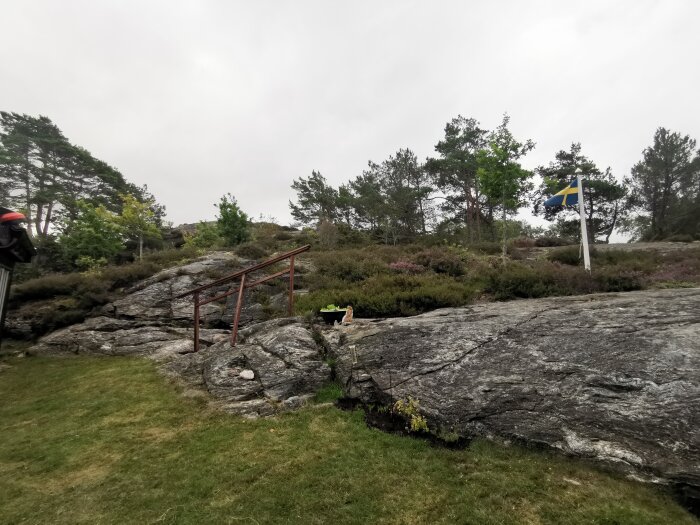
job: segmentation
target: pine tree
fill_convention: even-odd
[[[564,188],[573,180],[575,171],[580,169],[580,174],[588,232],[594,240],[608,242],[611,234],[625,211],[624,200],[625,192],[624,187],[615,180],[609,168],[604,171],[599,170],[595,163],[582,154],[580,143],[572,143],[569,151],[561,150],[555,154],[555,159],[546,166],[540,166],[534,172],[542,177],[542,182],[537,190],[532,193],[533,211],[535,215],[542,215],[549,221],[558,220],[557,227],[560,235],[567,237],[576,237],[579,231],[580,223],[578,207],[544,207],[543,202],[552,195]]]

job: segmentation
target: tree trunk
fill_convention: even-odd
[[[480,223],[481,215],[479,203],[479,192],[478,177],[475,176],[475,205],[476,215],[477,241],[481,243],[481,225]]]
[[[26,230],[29,238],[33,238],[32,225],[31,194],[30,183],[30,175],[28,166],[29,164],[29,156],[28,151],[25,155],[25,188],[26,210],[26,217],[28,226]]]
[[[139,234],[139,261],[143,260],[142,259],[143,251],[143,234]]]
[[[615,206],[613,214],[613,218],[610,226],[606,234],[605,244],[609,244],[609,239],[613,231],[616,224],[618,213],[618,202],[615,202]]]

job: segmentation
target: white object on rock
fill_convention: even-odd
[[[239,377],[246,380],[253,380],[255,376],[254,372],[252,370],[246,369],[244,370],[243,370],[239,373]]]

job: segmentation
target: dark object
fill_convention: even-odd
[[[239,320],[243,304],[243,299],[245,290],[279,277],[289,274],[289,289],[288,312],[291,317],[293,310],[294,266],[295,256],[309,250],[311,245],[307,245],[282,254],[229,275],[207,284],[188,291],[177,296],[175,298],[182,298],[193,294],[194,310],[194,352],[199,351],[199,342],[200,306],[222,299],[236,293],[238,294],[233,321],[231,339],[231,346],[235,346],[237,337]],[[246,281],[249,274],[284,260],[290,258],[290,265],[288,269],[276,273],[250,282]],[[236,280],[240,279],[239,286],[219,295],[202,299],[199,294],[208,290]]]
[[[340,324],[348,309],[337,309],[339,310],[325,311],[321,310],[320,313],[325,323],[331,325],[336,321]]]
[[[29,263],[36,252],[25,230],[19,222],[26,220],[22,214],[0,207],[0,343],[1,341],[13,269],[16,263]]]

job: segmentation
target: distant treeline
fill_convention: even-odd
[[[532,171],[523,168],[519,161],[536,146],[531,140],[517,141],[508,129],[509,119],[507,114],[499,127],[492,131],[483,128],[476,119],[459,116],[446,124],[444,137],[435,145],[436,155],[420,162],[410,149],[402,149],[381,163],[370,161],[366,170],[348,183],[334,189],[318,171],[294,180],[292,187],[297,194],[290,206],[294,219],[304,225],[341,225],[366,232],[388,243],[409,241],[427,233],[456,235],[468,243],[503,238],[511,217],[521,208],[530,207],[535,215],[551,221],[550,234],[575,238],[579,231],[578,209],[569,207],[544,208],[543,201],[569,184],[578,169],[582,180],[589,235],[598,242],[607,242],[615,228],[630,234],[637,240],[657,240],[671,237],[700,239],[700,156],[693,138],[661,128],[657,129],[652,144],[642,152],[642,158],[620,183],[608,168],[602,170],[583,154],[579,142],[556,153],[553,161]],[[532,182],[536,174],[541,181],[537,186]],[[523,225],[526,232],[533,230]]]
[[[0,115],[0,205],[20,211],[27,216],[27,231],[39,250],[38,264],[53,269],[89,268],[113,258],[128,245],[140,256],[145,241],[151,242],[159,237],[165,211],[163,206],[157,204],[146,188],[127,182],[120,172],[108,164],[96,158],[85,149],[70,142],[47,116],[38,117],[2,111]]]

